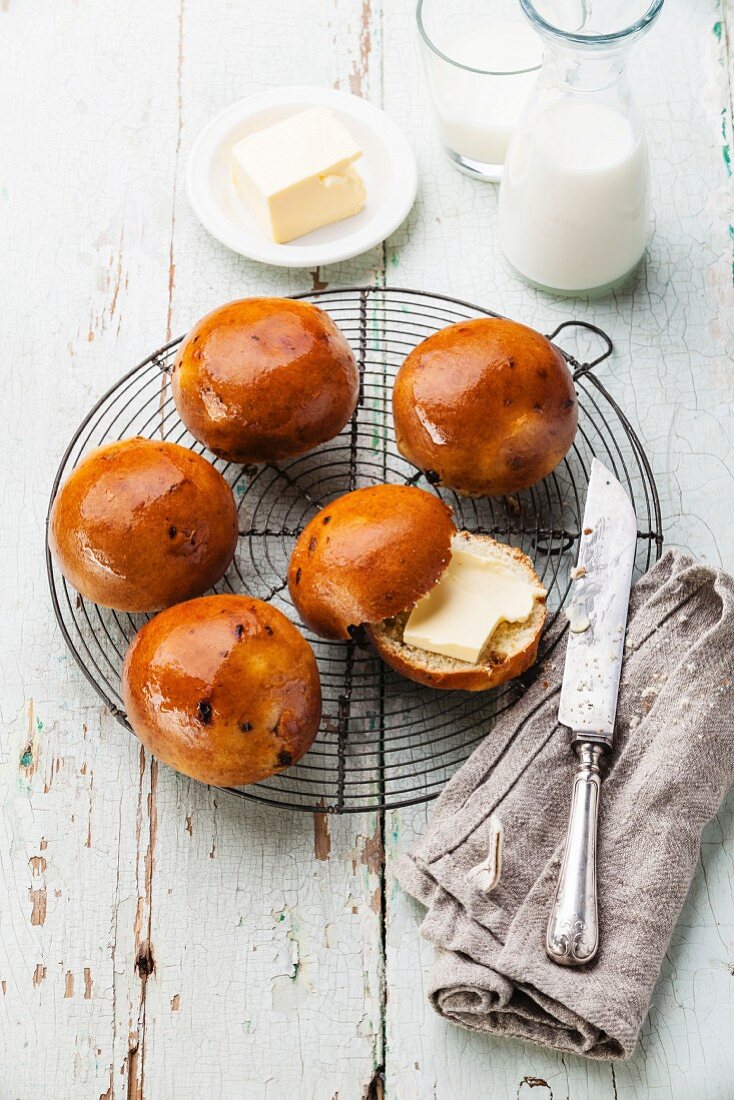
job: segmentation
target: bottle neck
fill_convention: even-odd
[[[546,40],[541,80],[546,84],[582,93],[588,93],[610,89],[624,81],[626,77],[629,54],[629,50],[618,48],[614,50],[602,51],[580,49]]]

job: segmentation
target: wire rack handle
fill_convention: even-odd
[[[568,328],[581,328],[591,332],[600,337],[605,346],[605,350],[593,360],[580,364],[575,357],[563,349],[563,354],[574,368],[574,380],[587,373],[609,357],[613,351],[613,342],[607,333],[599,327],[589,322],[578,320],[570,320],[560,323],[547,337],[552,343],[560,332]]]

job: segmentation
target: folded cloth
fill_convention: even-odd
[[[702,827],[714,815],[734,776],[734,580],[677,552],[669,552],[633,587],[613,748],[601,789],[598,859],[600,945],[596,960],[581,968],[561,967],[546,958],[545,934],[563,851],[576,758],[570,747],[570,733],[556,721],[566,642],[561,638],[531,688],[501,719],[441,794],[426,834],[413,852],[399,861],[397,873],[402,886],[429,909],[420,930],[437,948],[428,992],[433,1006],[444,1017],[467,1028],[510,1036],[601,1059],[627,1058],[633,1053],[670,938],[696,866]],[[487,858],[494,816],[500,819],[504,836],[501,878],[491,893],[481,892],[481,878],[467,873]]]

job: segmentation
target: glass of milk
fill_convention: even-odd
[[[500,177],[512,130],[536,82],[542,61],[542,44],[539,37],[523,17],[517,0],[418,0],[417,21],[427,81],[441,139],[447,155],[458,169],[475,178],[497,181]]]
[[[601,295],[624,283],[644,257],[648,234],[649,175],[648,154],[641,117],[634,104],[627,77],[627,64],[632,46],[650,29],[660,12],[664,0],[618,0],[597,7],[589,0],[518,0],[531,28],[542,38],[545,47],[542,73],[515,129],[506,158],[499,203],[498,239],[508,261],[530,284],[563,295]]]

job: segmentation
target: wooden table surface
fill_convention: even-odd
[[[668,542],[734,569],[734,373],[732,365],[731,71],[726,10],[713,0],[668,0],[662,18],[638,52],[633,76],[649,129],[654,169],[654,234],[646,267],[631,290],[597,302],[557,300],[527,289],[508,271],[495,244],[496,190],[458,175],[441,155],[421,80],[412,0],[34,0],[0,0],[0,340],[4,351],[0,651],[0,1096],[2,1100],[211,1098],[289,1100],[452,1098],[731,1100],[734,1088],[734,796],[706,830],[700,866],[670,947],[636,1056],[628,1064],[603,1065],[449,1027],[428,1008],[422,983],[431,952],[418,935],[420,911],[396,886],[391,865],[426,825],[426,808],[327,819],[240,803],[159,767],[102,707],[67,652],[53,617],[44,570],[44,519],[53,475],[71,431],[91,404],[122,372],[212,307],[237,296],[361,283],[422,287],[474,300],[547,331],[569,316],[591,319],[611,332],[617,349],[602,376],[644,439],[659,483]],[[349,89],[382,105],[407,132],[418,155],[422,187],[413,213],[385,246],[337,267],[298,273],[258,266],[224,250],[196,223],[183,192],[186,157],[199,128],[231,101],[271,85],[299,82]]]

